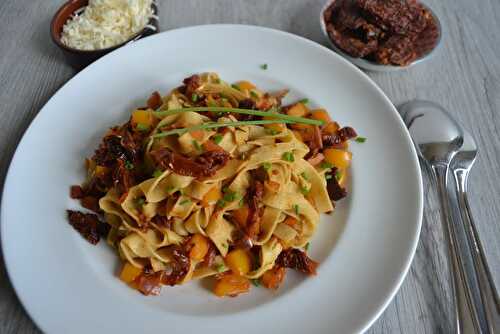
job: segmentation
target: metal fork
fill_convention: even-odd
[[[470,133],[463,129],[464,141],[462,146],[458,152],[454,157],[451,167],[456,183],[456,190],[459,208],[473,261],[474,268],[477,276],[477,282],[479,289],[488,329],[490,333],[500,333],[500,304],[499,299],[484,253],[471,212],[467,196],[468,177],[477,155],[477,147]]]

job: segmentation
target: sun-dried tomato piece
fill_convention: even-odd
[[[327,180],[327,191],[329,195],[330,200],[333,201],[338,201],[343,198],[347,196],[347,192],[346,189],[341,186],[338,181],[336,177],[335,176]],[[335,175],[337,170],[335,167],[332,171],[332,175]]]
[[[209,243],[209,248],[203,260],[203,264],[207,267],[209,268],[213,265],[215,258],[217,254],[217,248],[214,246],[212,242]]]
[[[173,261],[169,264],[171,264],[171,270],[167,271],[163,271],[161,277],[161,284],[168,285],[172,286],[180,283],[184,278],[188,272],[190,267],[190,260],[187,252],[179,246],[173,246],[172,257],[173,255]]]
[[[134,281],[136,285],[138,290],[146,296],[151,295],[159,295],[161,291],[161,282],[162,272],[158,272],[154,273],[143,273],[138,276]]]
[[[165,216],[155,215],[151,220],[151,222],[161,227],[168,228],[166,229],[171,229],[173,223],[173,219],[170,219]]]
[[[182,89],[183,93],[191,100],[193,95],[197,89],[201,86],[202,80],[201,82],[201,78],[199,75],[195,74],[183,80],[184,86]]]
[[[229,153],[223,150],[220,150],[205,152],[194,158],[189,158],[177,153],[171,151],[165,148],[161,148],[150,153],[154,161],[161,170],[170,169],[176,173],[182,175],[200,178],[201,177],[208,177],[212,176],[220,169],[225,166],[230,157]]]
[[[155,110],[159,108],[163,103],[161,96],[159,93],[160,92],[154,91],[147,101],[147,107]]]
[[[100,222],[96,214],[83,213],[78,211],[67,210],[69,222],[72,227],[77,231],[89,242],[94,245],[98,243],[100,239],[100,235],[98,229],[98,224],[104,224]]]
[[[245,229],[248,237],[254,240],[257,238],[260,232],[260,224],[262,213],[261,205],[264,193],[264,184],[260,181],[255,181],[252,187],[249,192],[248,197],[248,207],[249,207],[246,226]]]
[[[290,248],[281,252],[276,261],[277,264],[282,267],[294,269],[309,275],[316,275],[316,270],[318,263],[310,259],[306,254],[306,253],[298,249]]]
[[[73,199],[80,199],[84,197],[84,192],[81,186],[77,185],[72,185],[70,189],[70,197]]]

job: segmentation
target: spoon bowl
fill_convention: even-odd
[[[448,165],[463,144],[463,132],[459,124],[449,115],[447,111],[438,104],[428,101],[415,100],[402,105],[400,108],[404,121],[408,128],[418,153],[424,160],[430,164],[441,164]]]

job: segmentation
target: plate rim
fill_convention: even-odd
[[[19,149],[26,136],[32,129],[39,116],[47,106],[58,94],[62,90],[74,80],[78,80],[80,74],[90,71],[100,62],[123,49],[132,47],[145,41],[180,31],[202,29],[206,27],[213,28],[241,28],[258,30],[268,33],[278,34],[286,38],[295,39],[307,44],[307,47],[312,47],[328,53],[330,57],[334,57],[359,75],[374,88],[390,108],[392,115],[400,124],[405,137],[411,141],[411,137],[396,107],[380,87],[364,72],[346,59],[320,43],[290,32],[267,27],[244,24],[203,24],[177,28],[161,32],[147,38],[139,40],[117,49],[94,62],[73,76],[57,89],[44,104],[23,133],[10,160],[3,186],[0,207],[0,240],[7,276],[17,298],[28,315],[38,328],[43,331],[47,330],[41,326],[42,322],[34,317],[27,298],[21,292],[21,288],[17,285],[10,268],[16,264],[10,262],[8,253],[5,248],[6,212],[5,206],[7,185],[12,182],[11,177],[14,162],[19,154]],[[383,302],[377,307],[377,311],[356,330],[362,333],[369,329],[384,312],[399,290],[408,273],[414,258],[420,237],[422,224],[424,203],[423,194],[423,179],[417,153],[414,145],[410,145],[411,154],[418,180],[417,194],[418,202],[416,206],[418,213],[414,232],[408,255],[405,260],[405,266],[400,271],[396,282]]]

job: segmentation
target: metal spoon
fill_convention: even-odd
[[[456,322],[456,332],[461,333],[470,328],[470,319],[472,320],[473,328],[476,332],[480,333],[479,323],[470,288],[462,261],[459,255],[460,251],[457,236],[456,226],[452,221],[447,192],[447,177],[450,163],[463,143],[463,134],[460,127],[448,114],[443,108],[436,104],[426,101],[413,101],[400,106],[400,111],[409,130],[419,156],[430,167],[437,183],[438,193],[441,203],[441,212],[450,259],[454,297],[454,314]]]
[[[452,161],[452,168],[456,185],[456,192],[458,200],[459,208],[467,237],[475,271],[485,316],[488,330],[492,333],[500,333],[500,304],[498,295],[484,253],[470,209],[467,194],[468,176],[477,156],[477,148],[473,138],[468,131],[462,129],[464,137],[464,143]]]

